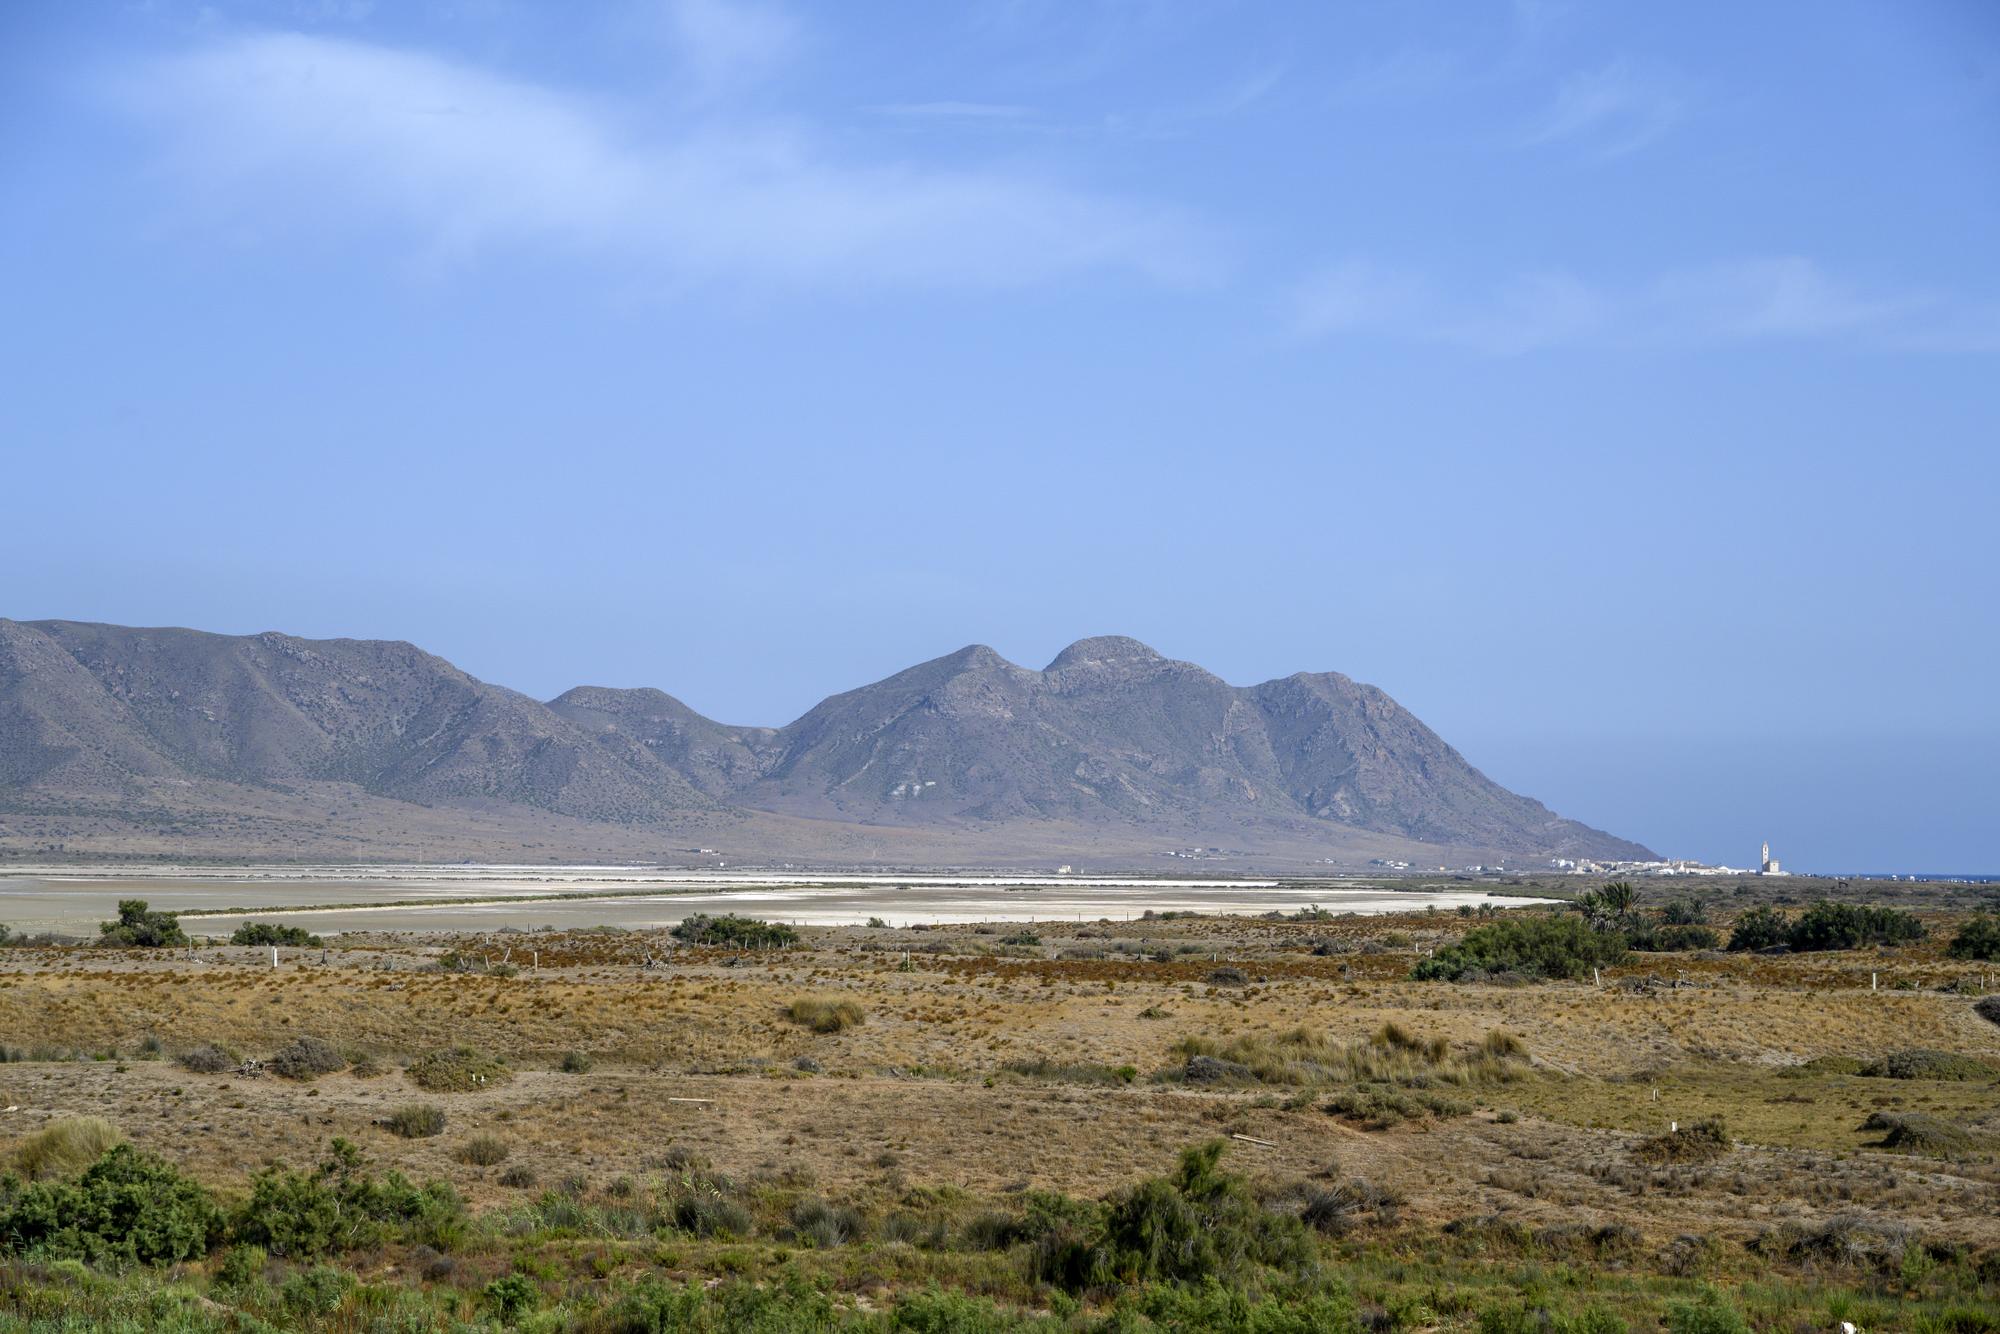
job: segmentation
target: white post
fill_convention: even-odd
[[[1871,992],[1878,990],[1879,976],[1876,972],[1871,972]]]
[[[270,947],[271,959],[271,965],[274,970],[279,966],[278,951],[278,947],[274,945]]]

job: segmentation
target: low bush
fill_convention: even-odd
[[[503,1085],[513,1080],[513,1072],[502,1062],[473,1048],[462,1046],[425,1053],[411,1063],[406,1072],[411,1081],[424,1090],[432,1092],[464,1092]]]
[[[1993,996],[1981,1000],[1975,1004],[1973,1008],[1975,1013],[1982,1018],[2000,1026],[2000,996]]]
[[[1470,1104],[1426,1089],[1373,1085],[1337,1092],[1323,1107],[1327,1114],[1358,1124],[1361,1128],[1376,1131],[1390,1129],[1405,1122],[1433,1118],[1443,1119],[1464,1116],[1472,1110]]]
[[[71,1176],[82,1171],[124,1141],[124,1135],[110,1122],[94,1115],[61,1119],[29,1136],[15,1151],[14,1164],[21,1175],[31,1181]]]
[[[2000,914],[1982,913],[1962,925],[1947,947],[1947,952],[1952,958],[1989,961],[2000,960]]]
[[[1863,1067],[1859,1072],[1862,1076],[1910,1080],[1930,1080],[1960,1082],[1990,1079],[2000,1076],[2000,1068],[1973,1057],[1929,1049],[1905,1049],[1889,1053]]]
[[[1740,952],[1765,950],[1788,945],[1790,924],[1787,918],[1774,908],[1759,905],[1746,910],[1736,920],[1726,947],[1730,951]]]
[[[1415,980],[1475,981],[1508,974],[1534,979],[1576,979],[1591,976],[1592,969],[1616,964],[1626,957],[1625,939],[1618,931],[1601,929],[1579,914],[1531,914],[1505,918],[1470,931],[1458,942],[1419,962],[1410,975]]]
[[[838,1001],[816,998],[804,998],[793,1001],[786,1009],[785,1014],[788,1019],[821,1034],[837,1033],[862,1024],[866,1018],[860,1007],[851,1001]]]
[[[498,1165],[509,1156],[510,1148],[506,1142],[490,1135],[482,1135],[472,1139],[462,1146],[457,1155],[459,1160],[470,1165],[486,1167]]]
[[[1883,1132],[1878,1147],[1936,1157],[1955,1158],[1971,1153],[1979,1146],[1975,1137],[1961,1126],[1930,1114],[1875,1112],[1863,1124],[1862,1129]]]
[[[314,1036],[302,1036],[275,1054],[265,1062],[265,1068],[287,1079],[307,1080],[346,1069],[348,1063],[344,1054],[330,1042]]]
[[[594,1067],[594,1060],[586,1053],[579,1050],[572,1050],[565,1053],[559,1062],[558,1069],[564,1074],[580,1074],[589,1073]]]
[[[1634,926],[1626,932],[1629,948],[1642,952],[1686,952],[1715,949],[1723,943],[1717,932],[1705,925],[1645,921]]]
[[[150,910],[147,900],[122,900],[118,905],[117,920],[100,923],[100,942],[106,945],[154,948],[185,946],[189,940],[178,923],[177,914]]]
[[[244,922],[232,934],[230,943],[241,946],[320,947],[323,943],[322,939],[301,927],[268,923]]]
[[[411,1104],[397,1108],[382,1120],[383,1127],[403,1138],[428,1138],[441,1134],[446,1124],[446,1116],[443,1110],[432,1104]]]
[[[796,930],[788,926],[730,914],[719,916],[696,914],[675,925],[670,932],[673,937],[692,944],[752,948],[776,948],[795,944],[799,938]]]
[[[1795,951],[1833,951],[1859,948],[1870,945],[1892,945],[1916,942],[1924,937],[1925,929],[1919,920],[1909,912],[1897,909],[1822,901],[1813,903],[1791,926],[1786,943]]]
[[[178,1063],[189,1072],[207,1074],[222,1073],[237,1069],[241,1064],[241,1059],[236,1053],[221,1045],[212,1043],[203,1043],[184,1053],[178,1058]]]
[[[1262,1267],[1297,1274],[1312,1265],[1313,1248],[1304,1224],[1295,1216],[1265,1210],[1241,1178],[1218,1168],[1225,1146],[1220,1140],[1185,1150],[1174,1176],[1149,1179],[1113,1195],[1094,1215],[1060,1220],[1034,1242],[1030,1265],[1036,1277],[1073,1292],[1095,1290],[1114,1285],[1153,1282],[1188,1284],[1231,1280]]]
[[[1639,1161],[1659,1165],[1710,1162],[1725,1155],[1734,1147],[1721,1118],[1707,1118],[1641,1141],[1633,1147],[1632,1156]]]
[[[40,1258],[148,1264],[176,1263],[205,1254],[221,1233],[223,1215],[207,1191],[164,1160],[121,1143],[105,1152],[73,1181],[40,1181],[27,1185],[0,1204],[0,1238],[9,1252]]]
[[[394,1171],[378,1178],[366,1172],[358,1149],[346,1139],[335,1138],[328,1155],[310,1175],[275,1166],[253,1177],[251,1194],[237,1212],[231,1226],[237,1241],[260,1246],[272,1255],[305,1260],[375,1245],[397,1238],[447,1251],[462,1237],[466,1224],[463,1203],[448,1184],[433,1181],[419,1188]]]
[[[1305,1196],[1300,1215],[1302,1221],[1317,1231],[1336,1236],[1344,1235],[1366,1220],[1386,1226],[1395,1224],[1403,1200],[1400,1195],[1357,1178],[1331,1187],[1309,1190]]]

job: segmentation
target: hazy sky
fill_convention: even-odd
[[[1665,852],[1747,863],[1762,838],[1801,869],[2000,869],[2000,8],[1982,0],[1788,4],[767,3],[14,3],[0,15],[0,615],[411,639],[485,678],[546,697],[574,684],[659,685],[725,721],[782,723],[825,695],[977,640],[1033,667],[1084,634],[1129,633],[1238,682],[1333,668],[1387,688],[1498,780]]]

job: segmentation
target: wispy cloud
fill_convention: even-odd
[[[745,80],[763,78],[789,60],[800,44],[801,33],[793,19],[783,11],[747,0],[665,0],[664,13],[669,33],[684,65],[703,92],[713,94]]]
[[[605,103],[431,55],[291,33],[232,37],[163,61],[127,69],[113,92],[141,128],[159,137],[168,176],[186,183],[188,198],[270,227],[362,226],[395,228],[432,258],[467,259],[498,247],[551,247],[613,258],[645,279],[668,282],[1018,284],[1078,270],[1121,270],[1172,284],[1204,281],[1215,269],[1215,250],[1201,227],[1169,208],[1062,183],[1016,168],[943,169],[838,158],[797,125],[728,123],[706,114],[660,133],[638,133]],[[703,28],[719,62],[770,55],[770,33]]]
[[[966,101],[934,101],[882,104],[868,109],[876,114],[917,119],[965,120],[1014,120],[1033,115],[1033,109],[1027,106]]]
[[[1678,79],[1658,71],[1642,70],[1620,59],[1598,70],[1574,74],[1562,81],[1549,105],[1537,116],[1521,138],[1525,147],[1571,142],[1601,160],[1621,157],[1654,143],[1674,129],[1689,112],[1690,96]]]
[[[1306,336],[1365,336],[1459,347],[1490,355],[1511,356],[1565,346],[1681,346],[1764,340],[1845,340],[1915,350],[2000,351],[2000,308],[1919,292],[1872,292],[1835,278],[1808,259],[1793,256],[1740,261],[1672,271],[1629,285],[1590,282],[1563,271],[1529,272],[1476,291],[1453,290],[1426,276],[1355,260],[1324,269],[1301,284],[1293,294],[1294,327]]]

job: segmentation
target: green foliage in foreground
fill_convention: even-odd
[[[2000,1252],[1977,1253],[1855,1220],[1783,1227],[1735,1252],[1745,1281],[1727,1286],[1725,1248],[1711,1238],[1680,1238],[1649,1261],[1647,1240],[1629,1228],[1541,1227],[1491,1216],[1430,1228],[1325,1229],[1293,1194],[1264,1195],[1223,1167],[1220,1141],[1187,1150],[1174,1174],[1139,1182],[1096,1202],[1027,1191],[1005,1212],[962,1218],[949,1191],[910,1190],[887,1218],[780,1194],[766,1201],[692,1165],[657,1201],[646,1187],[552,1192],[538,1205],[471,1221],[448,1189],[368,1174],[353,1147],[341,1142],[312,1174],[273,1169],[255,1178],[249,1200],[225,1209],[169,1165],[121,1145],[66,1184],[5,1184],[0,1217],[0,1334],[167,1333],[335,1329],[361,1334],[453,1334],[499,1330],[716,1334],[1327,1334],[1436,1329],[1497,1334],[1725,1334],[1829,1327],[1848,1319],[1862,1327],[2000,1334]],[[760,1202],[762,1217],[713,1231],[675,1205],[692,1199]]]
[[[74,1181],[38,1182],[24,1186],[11,1177],[0,1182],[0,1245],[10,1252],[54,1258],[158,1264],[181,1261],[205,1254],[221,1234],[223,1214],[209,1193],[163,1160],[122,1143],[104,1154]]]
[[[788,947],[798,941],[797,931],[788,926],[730,914],[719,916],[699,914],[686,918],[671,929],[671,936],[692,944],[752,948]]]
[[[188,938],[180,926],[176,914],[151,910],[146,900],[120,900],[117,920],[100,923],[101,943],[114,946],[171,947],[187,945]]]
[[[1472,929],[1459,942],[1418,963],[1410,975],[1417,980],[1475,981],[1510,976],[1528,979],[1574,979],[1590,977],[1592,969],[1620,963],[1626,956],[1626,941],[1620,932],[1595,926],[1583,916],[1567,914],[1522,914]]]

